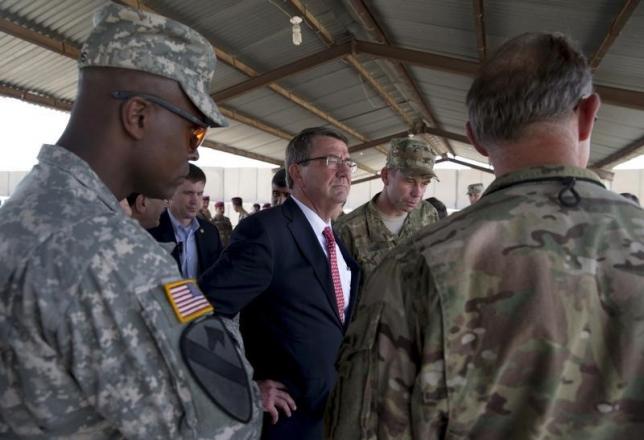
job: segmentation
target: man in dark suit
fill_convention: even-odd
[[[200,285],[218,313],[232,317],[241,311],[240,323],[248,357],[255,370],[255,377],[262,393],[262,401],[266,414],[262,439],[322,440],[322,416],[327,396],[336,379],[334,363],[353,305],[359,280],[359,267],[330,229],[332,213],[346,200],[350,187],[351,175],[357,165],[349,157],[346,137],[328,128],[314,128],[305,130],[292,139],[287,148],[286,161],[292,197],[278,207],[252,215],[238,225],[232,235],[231,242],[215,265],[201,276]]]
[[[147,230],[157,241],[175,243],[172,254],[176,261],[183,276],[187,278],[196,278],[215,262],[221,253],[222,247],[218,231],[213,224],[197,216],[202,206],[202,198],[206,180],[204,172],[194,164],[190,164],[188,174],[169,201],[168,208],[161,214],[158,226]]]

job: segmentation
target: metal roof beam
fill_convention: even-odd
[[[263,122],[251,116],[231,108],[219,106],[220,111],[225,117],[245,125],[250,126],[264,132],[285,140],[290,140],[294,135],[290,133]]]
[[[356,51],[369,54],[378,57],[394,59],[403,62],[429,68],[446,71],[452,73],[473,77],[477,74],[479,67],[479,63],[443,56],[421,51],[367,42],[357,40],[355,44]],[[595,89],[599,94],[603,101],[610,104],[640,110],[644,110],[644,92],[599,85],[595,85]]]
[[[494,174],[494,171],[492,169],[477,165],[464,161],[455,158],[451,158],[447,157],[449,158],[443,158],[436,160],[436,163],[439,163],[447,161],[450,162],[469,167],[470,168],[480,171],[492,174]]]
[[[391,139],[398,137],[406,137],[410,134],[407,130],[402,132],[396,133],[391,135],[380,138],[366,142],[349,147],[349,153],[353,154],[354,153],[375,147],[379,145],[385,144],[391,141]]]
[[[367,139],[358,132],[335,118],[328,113],[320,109],[311,103],[276,83],[269,83],[268,87],[276,93],[306,110],[340,130],[362,141]],[[251,77],[259,76],[259,72],[225,51],[213,45],[217,58],[237,70]],[[148,6],[143,4],[143,0],[116,0],[117,2],[131,7],[156,13],[156,11]]]
[[[356,51],[378,57],[392,59],[405,63],[421,66],[463,75],[474,76],[478,73],[479,63],[416,50],[409,49],[357,40],[355,44]]]
[[[284,163],[283,161],[275,158],[256,153],[251,152],[227,145],[220,142],[208,140],[206,139],[201,146],[205,147],[239,156],[241,156],[265,162],[274,164],[283,167]]]
[[[218,102],[243,94],[255,89],[319,65],[345,56],[351,52],[351,42],[336,46],[334,46],[307,57],[298,60],[294,62],[264,73],[213,94],[213,99]]]
[[[600,96],[603,102],[613,105],[644,111],[644,92],[599,85],[595,85],[595,90]]]
[[[4,83],[0,83],[0,95],[21,100],[27,102],[37,105],[43,106],[51,109],[68,112],[70,111],[73,105],[72,101],[56,98],[52,96],[33,92],[20,88],[7,85]]]
[[[396,62],[391,62],[398,76],[406,86],[412,98],[416,103],[421,112],[429,122],[441,129],[441,126],[431,107],[421,93],[409,70],[403,64]],[[373,36],[380,42],[389,45],[390,41],[382,28],[372,13],[368,5],[362,0],[352,0],[351,5],[362,23],[363,28]],[[448,139],[441,138],[445,150],[455,155],[455,153]]]
[[[433,127],[424,126],[419,132],[437,136],[468,144],[472,144],[467,136],[437,128]]]
[[[644,135],[624,147],[602,159],[593,163],[588,167],[593,168],[611,168],[617,164],[624,161],[633,156],[635,156],[642,152],[644,148]]]
[[[28,42],[43,48],[74,59],[78,59],[80,52],[80,48],[77,44],[63,41],[59,41],[14,23],[1,17],[0,20],[0,31],[4,32],[17,38]]]
[[[347,61],[371,86],[381,97],[390,108],[404,120],[408,125],[412,125],[415,118],[409,116],[389,93],[385,89],[361,64],[354,55],[348,55]],[[335,44],[334,38],[331,34],[310,11],[306,8],[301,0],[289,0],[290,5],[299,12],[307,22],[322,38],[327,45],[331,45]],[[364,137],[361,141],[367,141]]]
[[[591,58],[590,65],[593,71],[597,69],[603,58],[623,29],[630,18],[633,12],[639,4],[639,0],[626,0],[622,7],[609,26],[608,32]]]
[[[473,4],[475,19],[475,30],[477,38],[477,44],[479,55],[479,61],[483,63],[486,59],[487,53],[487,48],[485,26],[484,4],[484,0],[473,0]]]
[[[0,30],[20,39],[73,59],[77,59],[80,54],[80,47],[74,43],[61,42],[32,30],[0,18]],[[70,111],[73,104],[69,101],[61,100],[57,98],[1,85],[0,90],[1,94],[59,110]],[[223,107],[219,107],[223,115],[228,118],[283,139],[290,140],[293,135],[242,113],[236,110]],[[237,149],[239,155],[257,159],[256,153],[247,152],[227,145],[227,153]],[[359,165],[363,170],[373,173],[377,171],[363,165]]]
[[[469,144],[471,144],[467,136],[428,126],[424,125],[417,128],[414,134],[420,134],[424,133],[457,141]],[[357,152],[390,142],[392,138],[403,137],[407,137],[412,131],[403,131],[397,133],[359,144],[350,147],[348,152],[353,153]]]

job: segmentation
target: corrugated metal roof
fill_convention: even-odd
[[[56,54],[52,52],[0,32],[0,57],[3,61],[0,65],[0,81],[28,90],[54,95],[59,98],[73,99],[76,93],[77,75],[77,66],[74,60]]]
[[[291,44],[290,15],[297,12],[286,0],[149,0],[142,3],[161,13],[194,27],[218,47],[261,74],[328,48],[319,33],[303,23],[303,44],[297,47]],[[366,139],[374,139],[407,130],[409,126],[346,60],[336,59],[277,81],[285,94],[292,93],[300,100],[344,124]],[[374,17],[394,45],[472,61],[478,61],[478,47],[472,1],[459,0],[375,0],[366,2]],[[488,53],[507,38],[527,31],[555,30],[565,32],[578,41],[588,56],[593,55],[623,3],[610,0],[562,0],[543,2],[528,0],[486,0],[484,8]],[[0,83],[68,101],[75,97],[77,76],[75,61],[11,35],[0,33]],[[25,30],[79,46],[89,32],[92,13],[107,0],[0,0],[1,17],[21,26]],[[640,4],[604,58],[596,73],[596,83],[644,92],[644,7]],[[265,86],[220,102],[223,107],[257,119],[257,126],[266,125],[289,134],[313,125],[331,125],[328,121]],[[468,76],[409,65],[408,70],[420,93],[433,109],[441,128],[462,136],[467,117],[464,102],[471,80]],[[644,124],[644,111],[604,104],[593,138],[591,161],[602,159],[641,138]],[[350,0],[304,0],[304,4],[336,42],[346,42],[352,34],[364,40],[371,38],[350,9]],[[230,128],[213,130],[207,138],[243,150],[282,160],[286,140],[231,120]],[[410,119],[423,116],[419,106],[390,62],[355,53],[355,58],[380,85]],[[212,86],[215,92],[250,79],[246,74],[220,61]],[[384,163],[384,154],[368,149],[357,157],[365,165],[378,171]],[[452,140],[451,144],[459,156],[485,161],[470,145]],[[350,136],[352,145],[363,142],[355,136]]]
[[[612,20],[619,10],[622,2],[611,0],[589,0],[581,2],[577,2],[566,0],[553,0],[546,2],[537,2],[530,0],[517,0],[512,2],[500,0],[489,0],[485,2],[486,24],[489,45],[492,50],[509,38],[527,32],[562,32],[569,36],[572,40],[576,41],[587,56],[591,55],[599,45]]]
[[[644,5],[640,3],[629,20],[616,41],[604,58],[595,74],[595,78],[599,82],[607,85],[635,90],[644,91],[644,51],[641,44],[644,40]]]
[[[599,160],[642,137],[642,129],[644,126],[644,111],[640,111],[623,108],[604,103],[600,109],[599,116],[592,134],[592,145],[590,159],[591,163]]]
[[[58,0],[54,1],[48,0],[2,0],[0,4],[2,16],[20,24],[25,23],[31,28],[52,36],[64,36],[67,40],[81,44],[88,34],[91,28],[91,19],[96,9],[107,2],[107,0],[85,0],[81,1],[71,0]]]
[[[184,23],[189,23],[219,48],[223,49],[247,63],[260,72],[270,70],[316,52],[326,47],[313,32],[305,26],[302,27],[303,41],[300,46],[294,46],[291,42],[291,26],[288,15],[281,9],[288,9],[287,5],[280,8],[265,0],[204,1],[200,0],[153,0],[145,3],[161,14],[173,17]],[[275,0],[275,4],[283,4],[283,2]]]
[[[404,1],[374,0],[372,10],[375,16],[391,39],[394,45],[416,49],[438,54],[443,54],[468,59],[477,59],[476,37],[473,31],[474,20],[472,2],[459,0],[428,0]]]
[[[445,129],[456,133],[465,134],[464,128],[467,117],[467,113],[465,105],[465,97],[472,81],[470,77],[450,74],[436,70],[428,69],[412,68],[412,71],[418,80],[418,85],[431,102],[435,110],[439,120]]]

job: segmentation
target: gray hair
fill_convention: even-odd
[[[555,120],[575,108],[579,100],[593,93],[592,76],[587,60],[562,33],[525,33],[503,44],[496,52],[482,67],[467,95],[467,102],[470,124],[477,139],[481,144],[493,144],[498,141],[514,141],[519,138],[523,129],[529,124],[540,121]]]
[[[331,137],[340,140],[346,144],[348,144],[347,138],[339,132],[331,128],[323,127],[311,127],[303,130],[293,138],[289,142],[286,149],[285,164],[287,182],[289,188],[293,188],[293,181],[288,171],[290,165],[310,158],[313,138],[318,137]]]

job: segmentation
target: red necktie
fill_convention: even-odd
[[[327,226],[323,231],[323,235],[325,238],[332,278],[338,310],[341,322],[344,322],[344,297],[340,277],[337,261],[335,242],[334,236],[331,228]]]

